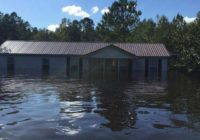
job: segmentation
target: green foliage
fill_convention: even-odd
[[[58,29],[56,30],[55,34],[58,39],[58,41],[69,41],[69,34],[67,26],[70,24],[70,20],[68,20],[65,18],[63,18]]]
[[[90,41],[95,41],[96,39],[95,35],[96,37],[96,35],[94,27],[94,23],[92,19],[88,18],[85,18],[80,21],[81,29],[81,40],[83,41],[87,41],[85,42]]]
[[[178,14],[173,20],[171,24],[171,28],[169,36],[168,35],[169,44],[167,45],[170,51],[176,55],[176,59],[171,63],[172,67],[179,68],[189,72],[199,70],[200,66],[200,20],[197,18],[194,22],[190,23],[186,23],[181,15]]]
[[[101,40],[105,41],[109,41],[126,42],[128,37],[129,36],[131,31],[138,25],[139,19],[140,14],[141,16],[141,11],[137,11],[136,7],[137,5],[137,3],[135,1],[131,0],[118,0],[113,3],[111,7],[109,7],[109,12],[105,13],[102,18],[101,22],[98,24],[97,29],[97,33],[98,33]]]
[[[139,23],[137,27],[131,32],[131,34],[128,39],[129,42],[134,42],[149,43],[155,42],[155,35],[156,23],[151,19],[147,19],[149,20],[144,19],[143,21]]]
[[[155,31],[156,31],[155,38],[155,42],[159,42],[163,43],[167,45],[168,42],[166,41],[168,41],[167,38],[169,36],[170,28],[170,24],[167,17],[165,16],[158,17],[157,25]]]
[[[55,41],[56,39],[56,37],[54,33],[50,32],[49,31],[45,29],[41,29],[39,30],[36,28],[34,28],[32,32],[32,37],[30,38],[31,40],[42,41]]]
[[[72,41],[76,42],[85,41],[92,41],[96,40],[94,27],[94,23],[92,19],[86,18],[83,19],[79,21],[75,20],[71,22],[71,21],[64,18],[64,20],[63,18],[60,24],[60,27],[56,30],[55,34],[57,38],[55,38],[59,41]]]
[[[14,12],[10,14],[6,14],[0,13],[0,43],[1,43],[6,40],[26,40],[30,38],[31,36],[31,31],[32,29],[29,23],[24,21]]]

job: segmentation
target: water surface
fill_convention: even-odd
[[[179,139],[186,140],[200,140],[200,80],[198,76],[187,76],[183,74],[170,73],[167,80],[162,81],[158,80],[144,80],[140,81],[122,80],[82,80],[53,77],[32,77],[26,76],[4,77],[0,78],[0,140],[25,140],[46,139],[95,140],[100,140],[104,139],[115,140],[129,139],[148,140],[154,140],[158,139],[167,140]]]

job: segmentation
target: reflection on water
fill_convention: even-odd
[[[197,76],[188,76],[172,72],[168,75],[168,80],[161,81],[157,80],[118,81],[110,80],[111,81],[95,80],[91,81],[87,80],[81,80],[53,77],[26,77],[22,76],[8,77],[2,77],[0,80],[0,139],[67,139],[107,139],[131,139],[133,138],[138,139],[200,139],[200,81]]]

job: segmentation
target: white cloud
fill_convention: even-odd
[[[186,16],[185,18],[184,16],[184,20],[188,23],[189,23],[193,22],[196,18],[197,17],[192,17],[190,18]]]
[[[50,31],[51,31],[55,32],[56,30],[59,26],[59,24],[52,24],[50,25],[46,28]]]
[[[68,13],[70,15],[84,18],[85,17],[90,17],[90,16],[86,11],[82,10],[83,9],[79,6],[73,5],[69,6],[66,6],[62,8],[62,12]]]
[[[108,11],[110,10],[106,7],[102,9],[101,12],[103,14],[110,12]]]
[[[94,6],[94,8],[93,6],[91,10],[92,14],[93,14],[97,13],[99,10],[98,6]]]

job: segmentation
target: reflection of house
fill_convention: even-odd
[[[154,72],[158,75],[162,73],[166,73],[167,69],[167,60],[170,55],[163,44],[145,44],[123,43],[86,43],[82,42],[78,43],[62,42],[50,42],[16,41],[6,41],[0,46],[2,51],[0,55],[0,73],[6,73],[25,74],[29,73],[31,74],[36,72],[40,74],[44,73],[55,74],[61,74],[70,76],[74,77],[81,76],[86,76],[95,74],[101,77],[103,77],[107,75],[113,77],[130,77],[136,72],[143,76],[148,74]]]

